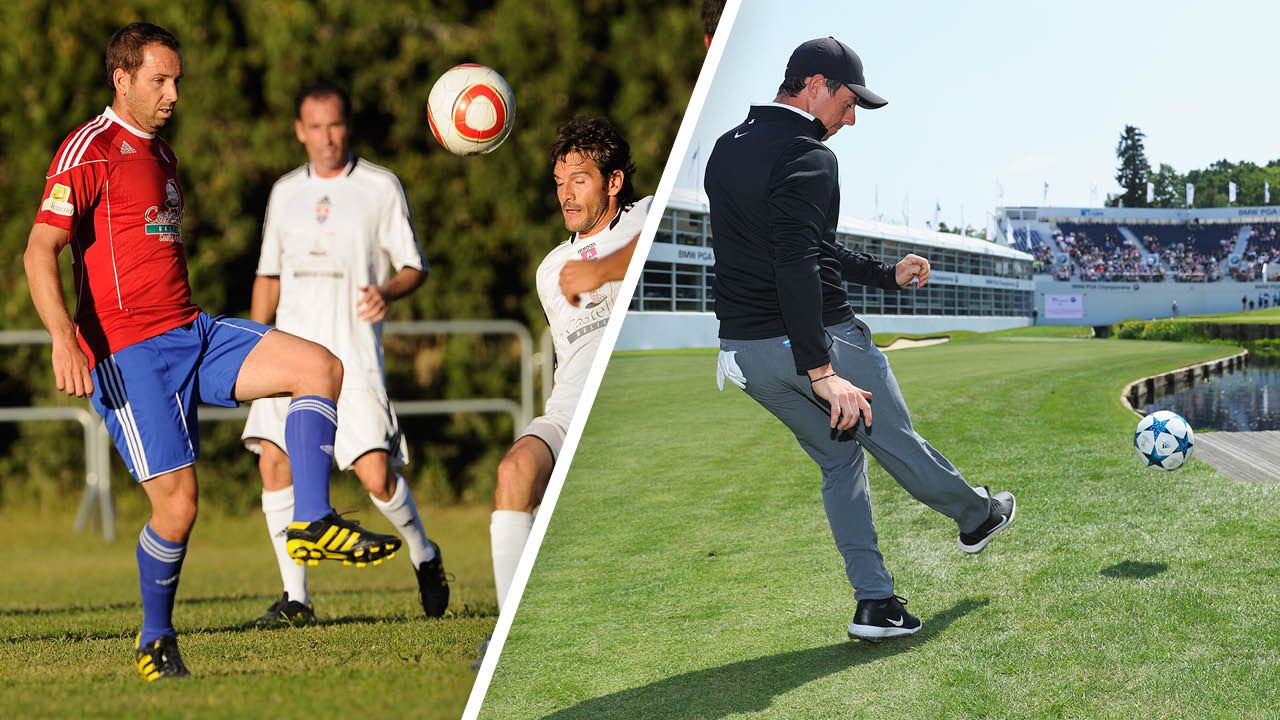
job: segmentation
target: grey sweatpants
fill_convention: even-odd
[[[736,352],[736,360],[746,380],[746,392],[785,424],[821,470],[823,502],[837,548],[844,559],[847,576],[858,600],[884,598],[894,593],[893,581],[880,553],[872,517],[864,447],[914,498],[956,521],[961,531],[973,531],[989,517],[989,501],[968,485],[958,470],[912,428],[909,413],[887,359],[873,344],[868,326],[856,319],[825,328],[831,339],[829,352],[834,370],[843,378],[871,394],[873,421],[870,433],[861,422],[849,433],[830,429],[829,410],[812,392],[808,377],[797,373],[787,337],[758,340],[720,340],[722,350]]]

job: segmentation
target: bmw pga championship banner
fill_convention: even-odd
[[[1084,310],[1082,296],[1078,294],[1045,294],[1045,311],[1044,318],[1049,319],[1078,319],[1083,317]]]

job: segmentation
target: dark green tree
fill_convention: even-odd
[[[1150,206],[1160,208],[1176,208],[1185,206],[1185,190],[1186,178],[1169,165],[1161,163],[1156,171],[1150,175],[1150,181],[1154,186],[1154,200]]]
[[[1126,125],[1117,144],[1116,153],[1119,163],[1115,179],[1122,189],[1121,194],[1110,197],[1107,204],[1112,206],[1121,205],[1125,207],[1146,207],[1146,185],[1150,171],[1150,165],[1146,157],[1143,142],[1145,135],[1136,126]]]

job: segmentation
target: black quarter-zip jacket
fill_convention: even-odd
[[[715,258],[713,290],[722,339],[754,340],[788,335],[798,374],[830,362],[825,326],[853,319],[843,281],[898,291],[893,265],[841,246],[836,235],[840,202],[837,157],[822,141],[826,127],[786,107],[760,105],[752,107],[745,121],[720,137],[713,148],[705,174]]]

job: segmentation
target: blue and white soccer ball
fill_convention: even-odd
[[[1195,442],[1193,429],[1185,419],[1176,413],[1166,410],[1161,410],[1147,415],[1138,423],[1133,444],[1146,467],[1156,467],[1169,471],[1179,469],[1192,454]]]

